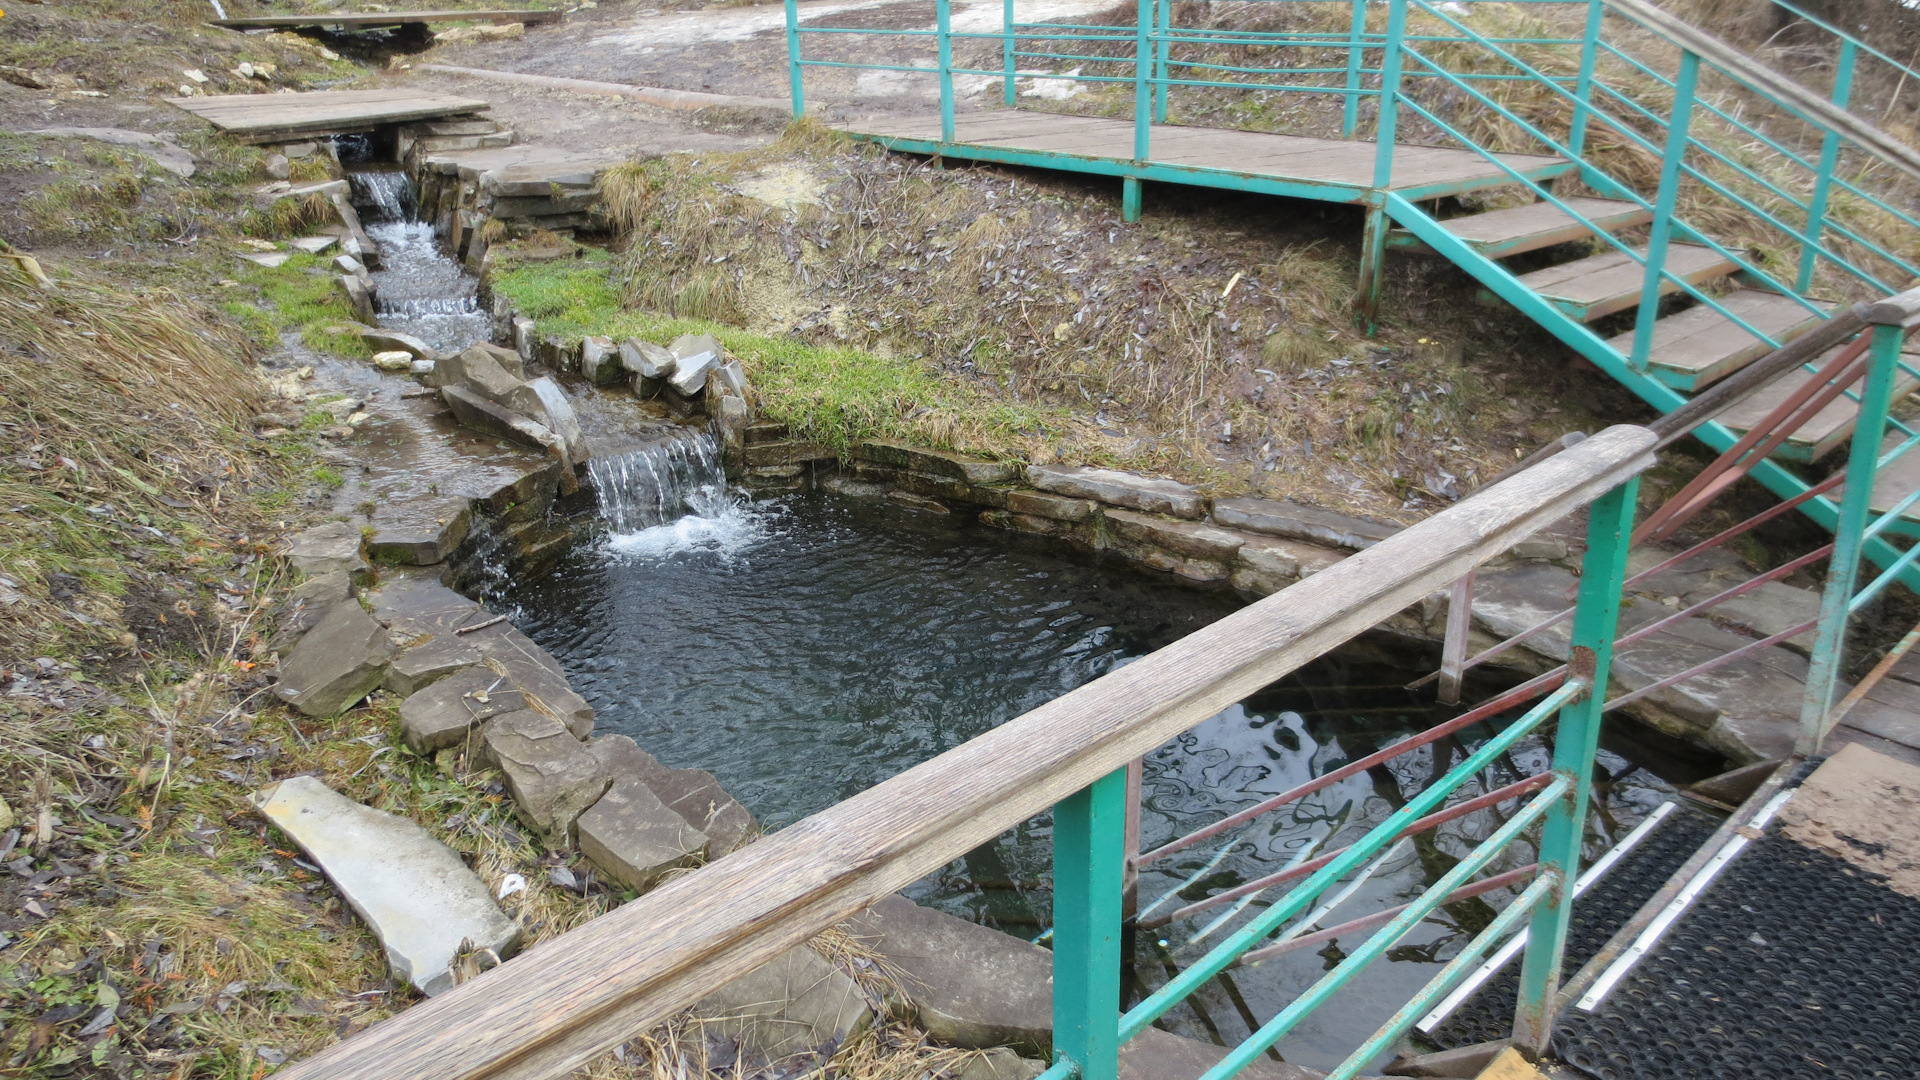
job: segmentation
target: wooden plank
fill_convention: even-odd
[[[1593,225],[1609,232],[1650,221],[1653,213],[1631,202],[1585,197],[1575,197],[1562,200],[1586,222],[1545,201],[1442,221],[1441,225],[1485,256],[1498,259],[1595,236]],[[1405,250],[1431,251],[1408,230],[1396,228],[1389,236],[1389,246]]]
[[[1773,456],[1798,461],[1818,460],[1847,442],[1857,420],[1858,403],[1842,394],[1817,412],[1795,431]],[[1786,372],[1758,391],[1715,417],[1736,433],[1744,433],[1763,420],[1793,392],[1819,376],[1803,367],[1797,367]],[[1912,376],[1900,371],[1896,376],[1893,400],[1897,401],[1920,385]],[[1920,367],[1920,342],[1915,342],[1904,355],[1908,366]],[[1842,347],[1835,347],[1812,363],[1820,371],[1840,353]],[[1858,394],[1864,387],[1864,375],[1849,388]]]
[[[485,100],[407,91],[382,90],[378,91],[326,91],[297,94],[225,95],[208,97],[164,98],[165,102],[207,120],[227,134],[248,142],[274,141],[294,135],[338,134],[369,130],[380,125],[471,114],[489,109]]]
[[[279,1072],[283,1080],[361,1080],[373,1076],[428,1080],[544,1080],[566,1074],[760,964],[926,875],[1425,597],[1651,465],[1654,434],[1641,427],[1617,426],[1253,605],[880,784],[629,902],[476,978]]]
[[[1687,390],[1703,388],[1773,350],[1772,346],[1707,305],[1700,304],[1656,321],[1648,360],[1650,367],[1664,373],[1663,382]],[[1716,299],[1723,307],[1782,344],[1824,321],[1792,298],[1762,290],[1740,289]],[[1631,353],[1635,335],[1631,330],[1610,338],[1609,343],[1624,356]],[[1815,304],[1829,310],[1832,304]]]
[[[432,11],[411,11],[372,13],[339,13],[301,16],[260,16],[227,18],[208,20],[211,25],[233,29],[331,26],[381,27],[414,23],[483,22],[496,24],[519,23],[532,25],[556,23],[563,19],[565,11],[558,9],[536,9],[530,10]]]
[[[1637,305],[1644,285],[1645,266],[1616,248],[1601,254],[1521,275],[1519,281],[1561,307],[1573,316],[1587,322]],[[1737,265],[1706,246],[1674,243],[1668,249],[1667,271],[1696,284],[1733,272]],[[1661,295],[1676,291],[1680,286],[1663,279]]]

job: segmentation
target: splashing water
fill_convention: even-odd
[[[746,548],[765,534],[765,519],[727,489],[716,442],[710,435],[702,434],[693,438],[666,442],[613,458],[591,460],[587,471],[598,494],[600,515],[610,528],[609,549],[623,554],[656,557],[692,550],[731,552]]]
[[[410,180],[406,173],[398,171],[362,171],[349,174],[355,207],[367,211],[364,216],[380,221],[405,221],[411,218],[414,199]]]

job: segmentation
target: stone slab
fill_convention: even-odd
[[[1232,567],[1231,582],[1239,592],[1258,596],[1269,595],[1341,561],[1345,556],[1345,552],[1302,541],[1273,536],[1249,536],[1236,552]]]
[[[437,354],[425,341],[413,335],[387,329],[369,327],[359,331],[361,337],[375,351],[402,351],[417,359],[431,359]]]
[[[1021,470],[1016,463],[986,460],[952,452],[928,449],[890,440],[870,440],[854,444],[852,454],[856,459],[950,478],[977,485],[1004,483],[1018,478]]]
[[[559,437],[541,424],[510,409],[497,404],[461,386],[445,385],[440,389],[443,399],[461,425],[488,435],[563,454],[566,450]]]
[[[313,776],[293,777],[255,792],[251,800],[258,811],[289,837],[322,870],[381,941],[393,974],[431,996],[453,988],[451,966],[463,940],[507,958],[519,942],[520,928],[499,910],[485,885],[454,852],[410,820],[358,804],[334,792]]]
[[[1206,501],[1197,489],[1171,480],[1153,479],[1115,470],[1078,466],[1029,466],[1026,471],[1027,484],[1037,489],[1066,496],[1091,499],[1114,506],[1199,521],[1206,516]]]
[[[333,604],[319,622],[301,638],[280,664],[276,695],[307,716],[332,717],[353,706],[381,684],[394,650],[385,629],[358,604],[349,600]]]
[[[622,748],[622,767],[635,773],[664,804],[709,838],[709,858],[717,858],[738,848],[754,835],[756,823],[751,813],[728,793],[711,773],[697,769],[671,769],[636,745],[630,754]]]
[[[381,503],[376,507],[368,525],[371,533],[366,542],[366,555],[374,562],[388,565],[431,566],[448,559],[468,535],[471,525],[470,501],[464,498],[446,495],[426,495]]]
[[[873,1015],[866,998],[854,981],[803,944],[781,954],[756,970],[730,982],[700,1000],[692,1009],[706,1033],[738,1041],[746,1064],[776,1063],[814,1052],[826,1056],[871,1024]]]
[[[1245,534],[1196,522],[1176,520],[1120,509],[1106,511],[1105,518],[1111,533],[1120,540],[1147,544],[1191,558],[1221,561],[1232,559],[1249,537]]]
[[[314,526],[289,538],[286,555],[290,563],[309,578],[335,571],[357,574],[364,571],[366,564],[361,554],[362,535],[358,527],[348,522],[333,521]]]
[[[1007,492],[1005,509],[1015,513],[1041,517],[1068,522],[1083,522],[1092,516],[1097,506],[1091,500],[1070,498],[1041,492],[1015,489]]]
[[[539,832],[552,850],[571,846],[576,819],[604,795],[612,779],[601,764],[560,720],[531,708],[494,717],[488,724],[484,737],[487,755],[501,770],[521,815]]]
[[[1255,498],[1235,498],[1215,501],[1213,519],[1226,526],[1293,539],[1357,550],[1365,549],[1398,532],[1398,527],[1354,516],[1302,505],[1286,500],[1270,500]]]
[[[920,1026],[938,1041],[969,1048],[1010,1046],[1032,1055],[1048,1054],[1051,1044],[1051,952],[1019,938],[922,906],[898,895],[885,898],[845,924],[845,929],[899,971],[901,987]]]
[[[317,625],[333,605],[347,599],[351,593],[351,579],[345,571],[333,571],[313,577],[293,588],[282,602],[274,617],[274,635],[269,644],[270,650],[284,654],[290,650],[300,637]]]
[[[708,847],[708,838],[660,800],[645,783],[644,752],[627,736],[611,736],[593,740],[587,748],[613,780],[607,792],[577,819],[577,827],[581,851],[611,878],[641,893],[653,887],[668,870],[698,864]]]
[[[475,665],[443,677],[416,691],[402,702],[400,709],[401,738],[413,752],[425,755],[460,745],[478,725],[495,716],[528,709],[524,695],[508,683],[504,676],[485,666]]]
[[[478,651],[459,639],[449,637],[433,639],[404,650],[396,656],[390,664],[382,688],[405,699],[435,683],[464,669],[480,664],[484,659]]]

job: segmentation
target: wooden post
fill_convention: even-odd
[[[1455,705],[1461,701],[1461,690],[1471,622],[1475,574],[1470,572],[1454,582],[1449,603],[1438,690],[1438,699],[1442,704]]]

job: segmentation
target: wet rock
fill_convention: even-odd
[[[1206,517],[1206,501],[1195,488],[1170,480],[1155,480],[1120,471],[1079,466],[1029,466],[1026,471],[1027,484],[1040,490],[1078,498],[1087,498],[1118,507],[1194,520]]]
[[[1025,490],[1015,490],[1007,493],[1005,508],[1012,512],[1068,522],[1084,521],[1091,517],[1096,505],[1091,501]]]
[[[374,352],[369,359],[375,368],[384,372],[397,373],[410,371],[413,359],[410,353],[398,350]]]
[[[335,603],[315,627],[306,633],[281,662],[276,694],[304,714],[319,717],[334,717],[356,703],[381,684],[394,650],[385,629],[355,602]]]
[[[530,360],[536,343],[534,321],[525,317],[514,317],[511,323],[511,338],[515,350],[523,361]]]
[[[370,323],[377,321],[377,315],[371,291],[361,278],[352,274],[341,274],[336,278],[337,286],[344,295],[355,318],[361,322]]]
[[[397,331],[379,328],[364,328],[359,331],[361,338],[372,348],[379,351],[397,351],[405,353],[411,358],[431,358],[437,354],[422,338]]]
[[[1300,541],[1276,537],[1255,536],[1249,538],[1237,551],[1232,566],[1231,583],[1239,592],[1262,596],[1269,595],[1340,561],[1344,553]]]
[[[470,667],[481,664],[484,658],[476,649],[457,638],[435,638],[402,651],[391,662],[382,687],[403,698],[407,698],[449,676]]]
[[[1219,580],[1229,577],[1228,563],[1247,539],[1247,535],[1191,521],[1181,521],[1119,509],[1109,509],[1104,516],[1116,548],[1148,565],[1197,580]]]
[[[574,464],[586,463],[589,456],[586,440],[574,409],[564,390],[550,377],[543,376],[524,384],[512,393],[509,401],[520,411],[540,422],[559,437],[566,448],[569,461]]]
[[[984,460],[956,453],[928,449],[888,440],[868,440],[854,445],[852,452],[855,459],[963,481],[971,485],[997,484],[1013,480],[1019,476],[1020,468],[1016,463]]]
[[[498,716],[489,723],[484,736],[487,755],[501,770],[523,818],[541,833],[550,848],[559,849],[570,845],[576,820],[607,792],[611,778],[600,762],[561,721],[531,708]]]
[[[461,386],[446,385],[441,387],[442,398],[461,425],[491,435],[547,450],[563,461],[570,461],[570,456],[563,440],[543,425],[509,408],[497,404]]]
[[[625,735],[595,739],[586,747],[613,780],[608,792],[577,820],[580,850],[610,877],[637,891],[649,890],[667,870],[696,864],[707,850],[708,838],[662,802],[645,783],[644,775],[656,764]]]
[[[814,1052],[829,1053],[871,1024],[873,1017],[866,998],[854,981],[804,945],[788,950],[752,972],[731,981],[696,1003],[692,1010],[708,1037],[718,1036],[738,1042],[744,1064],[750,1067],[777,1062]]]
[[[580,375],[597,385],[605,386],[613,385],[624,380],[627,375],[621,361],[620,349],[611,339],[603,336],[588,336],[581,342],[580,361]]]
[[[470,500],[451,496],[422,495],[378,504],[369,523],[370,534],[366,547],[368,558],[384,565],[430,566],[439,563],[451,556],[468,534],[471,523]]]
[[[364,568],[365,562],[361,555],[361,532],[349,522],[324,522],[290,537],[286,554],[290,563],[304,574],[313,577],[337,571],[355,574]]]
[[[501,623],[467,635],[463,638],[482,652],[491,667],[506,672],[509,680],[505,685],[517,688],[524,696],[528,706],[556,717],[565,724],[577,739],[585,740],[593,733],[594,709],[573,690],[558,662],[531,640],[509,624]]]
[[[898,895],[885,898],[845,924],[847,931],[881,955],[901,973],[901,987],[919,1024],[935,1039],[960,1047],[1012,1046],[1037,1055],[1049,1052],[1051,1041],[1051,952],[1024,940],[920,905]]]
[[[404,699],[400,708],[400,734],[406,747],[423,756],[462,744],[476,726],[498,715],[527,710],[527,700],[507,677],[483,665],[475,665],[440,678]]]
[[[667,379],[668,384],[681,395],[690,398],[704,389],[709,372],[721,363],[722,347],[711,335],[683,335],[670,344],[669,350],[675,358],[674,372]]]
[[[450,967],[463,941],[507,958],[519,943],[520,928],[499,910],[484,883],[453,852],[412,821],[358,804],[331,790],[315,777],[297,776],[259,790],[251,798],[253,805],[316,863],[381,942],[394,976],[433,996],[454,986]]]
[[[1226,526],[1298,540],[1359,550],[1369,547],[1399,531],[1398,527],[1331,511],[1301,505],[1290,501],[1253,498],[1236,498],[1217,501],[1213,509],[1214,520]]]
[[[332,265],[341,274],[355,278],[370,296],[373,291],[373,284],[369,273],[361,261],[351,255],[343,254],[334,258]]]

